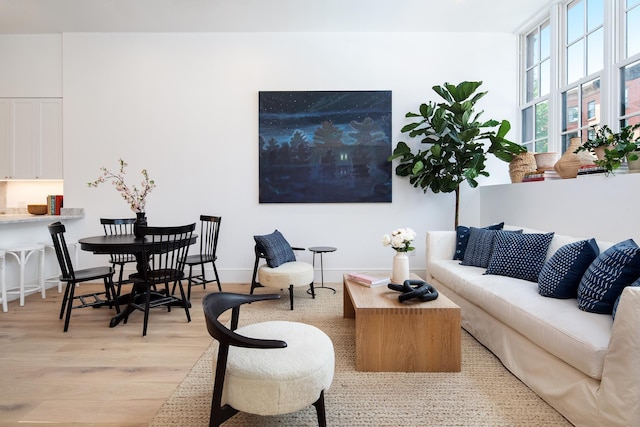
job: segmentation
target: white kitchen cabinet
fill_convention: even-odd
[[[62,100],[58,98],[16,98],[8,99],[0,99],[0,152],[3,156],[0,160],[0,179],[62,179]]]

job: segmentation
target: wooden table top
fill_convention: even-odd
[[[437,299],[425,302],[415,299],[403,303],[398,300],[400,293],[392,290],[386,286],[379,286],[371,288],[357,283],[348,279],[348,274],[344,274],[343,279],[345,290],[349,292],[354,309],[359,310],[388,310],[392,309],[401,312],[408,311],[412,312],[437,309],[460,309],[457,305],[440,292]],[[419,276],[412,274],[410,279],[415,279],[422,280]],[[377,275],[374,273],[367,273],[373,275]]]

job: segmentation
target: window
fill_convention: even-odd
[[[549,12],[534,22],[520,36],[521,62],[520,75],[521,88],[520,107],[521,143],[531,151],[551,151],[564,152],[571,137],[579,136],[586,141],[593,133],[593,126],[606,124],[616,132],[623,125],[640,123],[640,0],[565,0],[549,5]]]
[[[522,145],[526,146],[531,152],[548,152],[548,102],[550,90],[551,64],[550,45],[550,22],[544,22],[528,34],[525,39],[525,91],[524,95],[525,103],[521,113],[522,133]]]
[[[624,23],[621,39],[624,46],[624,56],[618,64],[620,79],[620,108],[618,120],[621,127],[630,124],[635,124],[640,123],[640,0],[625,0],[623,9],[624,17],[623,21]]]
[[[570,138],[574,136],[581,136],[583,140],[587,138],[588,127],[599,123],[601,117],[596,113],[600,108],[600,75],[603,69],[604,11],[603,0],[574,0],[566,4],[565,13],[565,36],[563,45],[565,74],[564,79],[566,90],[562,92],[563,108],[566,117],[571,113],[578,120],[565,122],[561,132],[562,152],[567,148]],[[573,113],[572,110],[577,110],[577,114]]]

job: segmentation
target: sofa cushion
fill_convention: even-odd
[[[543,296],[557,298],[576,298],[579,284],[584,273],[592,262],[599,254],[599,249],[595,239],[588,239],[567,244],[559,248],[543,266],[538,277],[538,292]]]
[[[495,233],[500,230],[490,230],[472,227],[470,229],[469,241],[461,265],[468,266],[473,266],[486,268],[488,266],[491,255],[493,251]],[[521,230],[515,230],[513,231],[509,231],[509,233],[521,233]]]
[[[484,275],[484,269],[459,265],[455,260],[435,260],[430,264],[429,273],[432,278],[431,284],[446,295],[451,291],[478,307],[516,331],[540,347],[587,375],[595,379],[601,379],[605,355],[607,354],[613,321],[611,317],[577,310],[577,299],[560,299],[544,298],[538,294],[536,283],[504,276]]]
[[[265,255],[267,264],[269,267],[274,268],[289,261],[296,261],[295,255],[290,245],[279,231],[275,230],[274,232],[268,235],[260,235],[254,236],[259,251]]]
[[[590,312],[605,314],[611,314],[613,310],[613,305],[625,286],[629,285],[640,277],[640,249],[632,239],[628,239],[611,247],[599,255],[589,267],[582,278],[578,288],[578,304],[580,309]]]
[[[462,261],[467,247],[470,233],[470,227],[462,226],[458,226],[456,229],[456,247],[453,259]],[[493,224],[482,228],[484,229],[491,230],[502,230],[504,226],[504,222]]]
[[[505,231],[496,231],[494,239],[494,247],[485,274],[506,276],[536,282],[545,260],[548,248],[554,234],[553,232],[541,234],[536,233],[530,234],[522,234]]]

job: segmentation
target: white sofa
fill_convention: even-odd
[[[548,298],[539,295],[537,283],[496,275],[483,275],[485,268],[460,265],[460,261],[452,259],[456,245],[456,231],[433,231],[426,234],[426,280],[461,307],[462,326],[501,360],[505,367],[576,426],[640,426],[640,287],[625,287],[614,320],[611,315],[589,313],[578,309],[577,300]],[[564,244],[583,239],[555,234],[550,244],[547,259]],[[609,242],[597,242],[601,251],[611,246]],[[524,229],[524,233],[540,231]]]

